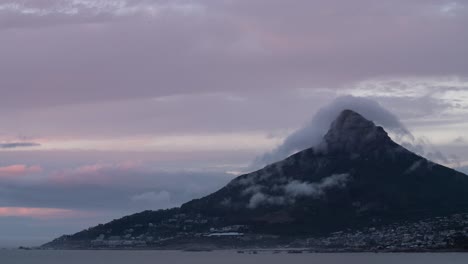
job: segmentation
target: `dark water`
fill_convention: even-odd
[[[375,254],[371,253],[341,254],[288,254],[284,253],[276,254],[271,253],[247,254],[239,254],[234,251],[199,252],[161,251],[36,251],[0,250],[0,264],[27,264],[31,263],[38,264],[91,264],[98,263],[125,264],[129,263],[134,264],[159,263],[170,264],[182,263],[205,264],[215,263],[238,264],[260,264],[264,263],[273,264],[283,264],[304,263],[311,264],[315,263],[322,264],[336,264],[340,263],[355,264],[363,264],[370,263],[387,264],[391,263],[400,264],[468,264],[468,254],[460,253],[431,253],[415,254],[405,253],[399,254],[387,253]]]

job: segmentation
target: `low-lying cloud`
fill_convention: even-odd
[[[336,174],[329,177],[323,179],[317,183],[310,183],[297,181],[293,181],[289,183],[284,187],[286,195],[293,196],[291,197],[308,196],[319,197],[325,194],[326,190],[334,187],[341,188],[345,187],[349,179],[349,174]]]
[[[286,200],[286,198],[281,196],[272,196],[262,193],[257,193],[253,195],[249,201],[248,208],[254,209],[261,205],[267,204],[270,205],[281,205],[285,204]]]
[[[312,197],[317,199],[325,196],[327,191],[327,190],[335,188],[345,188],[350,178],[350,174],[335,174],[328,177],[324,178],[318,182],[303,182],[295,180],[289,182],[281,186],[277,186],[274,188],[279,190],[284,194],[280,195],[270,195],[262,192],[262,186],[254,185],[257,192],[253,193],[248,203],[247,207],[253,209],[263,205],[278,205],[293,204],[298,197]],[[252,192],[244,192],[244,195],[250,193]],[[246,189],[247,190],[253,186]]]

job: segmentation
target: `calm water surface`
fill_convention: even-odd
[[[38,251],[0,250],[0,263],[3,264],[60,264],[101,264],[105,263],[120,264],[125,264],[129,263],[134,264],[158,263],[171,264],[184,263],[203,264],[218,263],[235,264],[260,264],[265,263],[272,264],[289,263],[287,264],[300,263],[314,264],[312,263],[324,264],[328,263],[333,264],[343,263],[352,264],[361,264],[372,263],[387,264],[391,263],[400,264],[459,264],[468,264],[468,254],[460,253],[435,253],[413,254],[405,253],[399,254],[374,254],[370,253],[342,254],[286,254],[260,253],[256,255],[248,254],[239,254],[234,251],[199,252],[161,251]]]

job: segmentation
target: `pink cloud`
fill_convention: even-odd
[[[29,174],[42,172],[42,168],[41,167],[36,165],[34,166],[29,166],[22,164],[16,164],[18,165],[13,165],[2,167],[0,167],[0,177],[20,176]]]
[[[17,207],[0,207],[0,217],[26,217],[38,219],[48,219],[73,218],[81,216],[88,216],[90,213],[65,209],[49,208],[39,208]]]
[[[122,176],[122,174],[127,175],[129,171],[134,173],[142,171],[141,162],[126,161],[116,164],[96,164],[86,165],[72,169],[58,171],[52,174],[50,178],[51,181],[62,184],[88,184],[107,185],[113,183],[127,183],[129,180]]]

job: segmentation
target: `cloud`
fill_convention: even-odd
[[[160,191],[158,192],[146,192],[141,194],[135,195],[131,197],[131,200],[135,202],[142,202],[154,204],[162,204],[166,206],[170,205],[171,196],[169,192],[165,191]]]
[[[165,171],[153,168],[145,164],[132,165],[128,163],[121,163],[117,164],[91,164],[69,169],[48,169],[42,172],[42,175],[33,181],[25,181],[15,177],[3,177],[0,189],[0,206],[52,208],[68,208],[72,210],[89,211],[104,211],[115,214],[126,214],[146,210],[167,208],[177,206],[192,199],[200,198],[220,188],[229,182],[234,176],[218,171],[198,170],[188,171],[177,170]],[[0,175],[19,175],[28,171],[37,171],[36,167],[12,166],[3,168]]]
[[[295,91],[282,92],[268,95],[269,100],[265,100],[265,95],[261,93],[257,94],[240,93],[194,93],[175,96],[158,98],[130,99],[115,101],[47,107],[36,109],[24,109],[19,112],[12,112],[8,115],[0,115],[0,122],[9,122],[14,118],[16,125],[15,129],[7,127],[6,131],[13,135],[18,131],[29,131],[30,135],[41,139],[42,148],[60,147],[59,142],[64,145],[75,144],[71,147],[91,148],[95,144],[102,140],[107,148],[128,148],[134,145],[150,144],[154,141],[156,146],[160,146],[162,141],[187,140],[193,138],[199,142],[209,142],[209,137],[216,137],[216,142],[221,141],[225,145],[229,145],[231,139],[222,137],[230,137],[246,138],[245,141],[264,142],[273,141],[272,136],[268,139],[265,135],[300,125],[306,118],[310,118],[310,113],[321,105],[316,103],[330,100],[334,95],[333,91],[324,92],[322,96],[316,95],[312,98],[304,98]],[[228,99],[234,95],[246,97],[246,101],[239,101]],[[278,108],[277,105],[290,105],[288,111]],[[117,144],[121,140],[133,140],[127,144]],[[39,135],[48,135],[44,139]]]
[[[0,143],[0,149],[8,149],[21,148],[32,147],[36,147],[41,146],[41,144],[32,142],[15,142],[11,143]]]
[[[414,122],[422,122],[426,121],[437,122],[433,116],[438,116],[438,122],[457,122],[458,120],[447,120],[447,117],[453,115],[467,114],[468,104],[467,96],[468,82],[466,78],[454,76],[443,76],[445,77],[403,78],[376,78],[362,81],[357,83],[347,90],[347,93],[357,96],[366,97],[378,101],[382,104],[388,106],[392,106],[392,110],[400,115]],[[422,119],[425,118],[430,120]]]
[[[338,188],[342,188],[346,186],[346,184],[349,180],[349,174],[337,174],[330,176],[323,179],[317,183],[309,183],[305,182],[293,181],[289,183],[284,187],[286,195],[293,196],[291,197],[308,196],[319,197],[324,195],[326,190],[334,187]]]
[[[277,196],[271,196],[260,192],[261,193],[256,193],[251,197],[247,206],[249,208],[253,209],[258,207],[258,206],[267,204],[268,205],[284,205],[286,201],[285,197]]]
[[[194,12],[200,12],[201,6],[192,1],[174,1],[116,0],[82,0],[78,1],[70,0],[48,0],[44,1],[32,0],[25,0],[21,1],[7,0],[0,3],[0,20],[5,28],[40,27],[54,26],[62,24],[104,23],[137,16],[148,17],[158,17],[170,12],[186,14]]]
[[[421,136],[422,137],[406,138],[408,137],[399,138],[400,144],[404,147],[417,154],[427,158],[432,161],[454,167],[460,167],[460,157],[454,154],[447,154],[442,152],[436,145],[432,144],[428,138]]]
[[[426,164],[427,166],[428,164],[425,160],[421,159],[419,160],[418,160],[411,165],[404,173],[407,174],[412,172],[416,170],[422,166]]]
[[[29,166],[21,164],[17,164],[19,165],[12,165],[8,166],[0,167],[0,177],[6,177],[23,176],[25,175],[39,173],[43,171],[43,169],[39,166]]]
[[[248,191],[243,194],[252,194],[252,195],[247,205],[248,208],[253,209],[263,205],[277,205],[294,204],[298,197],[307,197],[320,198],[326,195],[326,191],[333,188],[344,188],[350,179],[350,174],[335,174],[325,178],[318,182],[302,182],[294,180],[275,187],[283,193],[280,195],[270,195],[260,191],[267,188],[257,185],[254,186],[255,192]],[[245,190],[249,190],[249,186],[248,188]]]
[[[467,59],[459,54],[468,54],[466,27],[468,19],[467,6],[463,1],[441,0],[396,0],[391,2],[368,0],[345,1],[337,0],[299,0],[286,3],[282,0],[221,1],[217,0],[153,0],[6,0],[0,2],[0,58],[0,123],[4,125],[1,136],[28,133],[33,138],[48,137],[51,141],[41,140],[45,145],[56,142],[64,146],[61,151],[49,150],[0,151],[1,164],[42,164],[44,177],[33,182],[18,182],[18,177],[3,179],[0,188],[0,201],[4,206],[87,209],[107,208],[117,215],[149,208],[148,204],[133,201],[129,198],[147,193],[148,198],[166,190],[175,204],[206,194],[221,186],[232,177],[218,171],[166,171],[160,168],[202,168],[219,164],[242,164],[279,142],[272,140],[262,140],[262,135],[270,133],[280,140],[336,94],[346,93],[360,81],[393,78],[385,83],[369,82],[358,88],[369,92],[354,95],[375,99],[402,118],[409,127],[416,124],[420,130],[428,131],[438,126],[463,135],[466,127],[452,127],[456,123],[466,124],[467,101],[466,94]],[[305,129],[290,138],[269,157],[259,157],[261,164],[280,159],[293,152],[311,146],[326,130],[331,120],[324,118],[322,128]],[[144,145],[148,134],[171,143],[159,146],[163,151],[128,151],[134,139]],[[115,165],[131,156],[149,160],[147,167],[126,169]],[[224,142],[222,151],[202,148],[213,135]],[[102,147],[102,152],[87,150],[100,143],[123,147],[123,151]],[[434,80],[440,76],[454,76],[460,82]],[[185,140],[174,152],[170,145],[187,135]],[[297,90],[306,88],[312,91],[308,97],[297,95]],[[391,118],[381,125],[401,128],[398,123],[392,123]],[[80,142],[87,142],[86,150],[75,150]],[[424,80],[420,82],[400,81],[407,77]],[[240,152],[236,145],[249,146]],[[459,156],[466,156],[466,150],[460,150]],[[371,115],[377,108],[369,107]],[[230,132],[238,139],[233,142]],[[436,93],[443,88],[445,94]]]
[[[456,168],[457,170],[468,175],[468,166],[463,166],[465,167],[460,167]]]
[[[407,129],[399,120],[396,116],[384,108],[378,102],[366,98],[350,96],[343,96],[336,99],[328,105],[319,110],[311,120],[301,128],[292,133],[277,147],[274,150],[259,157],[255,160],[253,166],[258,167],[278,161],[296,152],[307,148],[316,146],[321,142],[324,135],[325,135],[334,119],[345,109],[350,109],[355,111],[367,118],[382,126],[387,130],[401,136],[405,136],[409,138],[414,138]]]
[[[380,76],[436,76],[453,75],[466,76],[468,71],[466,62],[460,54],[467,53],[465,27],[468,17],[466,5],[452,7],[450,13],[457,14],[449,17],[442,11],[451,1],[392,1],[391,5],[369,0],[358,0],[351,3],[325,0],[314,1],[299,0],[286,4],[279,0],[231,1],[51,1],[2,1],[0,20],[2,42],[0,87],[4,87],[0,101],[1,108],[19,108],[96,102],[164,96],[177,94],[227,91],[262,92],[284,91],[305,87],[333,87],[343,90],[350,83]]]
[[[83,212],[73,211],[74,210],[51,208],[38,208],[16,207],[0,207],[0,217],[23,217],[39,219],[56,219],[71,218],[82,217],[88,215]]]
[[[414,137],[403,135],[393,134],[392,138],[403,146],[420,155],[448,166],[460,166],[464,161],[465,153],[458,151],[452,152],[457,149],[456,144],[462,144],[464,132],[467,128],[466,122],[468,115],[468,82],[466,78],[454,76],[434,76],[422,78],[415,77],[407,78],[377,78],[360,82],[346,91],[354,96],[362,96],[378,102],[402,118],[407,126],[411,128]]]
[[[363,90],[354,90],[354,94],[360,94],[367,97],[359,97],[350,95],[340,96],[317,111],[311,120],[301,127],[287,136],[282,143],[271,151],[257,157],[251,165],[250,168],[258,168],[283,159],[294,153],[304,149],[316,146],[321,142],[323,137],[329,129],[332,122],[342,110],[349,109],[354,110],[383,128],[389,133],[393,140],[408,149],[435,162],[441,163],[450,166],[458,166],[461,160],[459,155],[443,153],[439,146],[432,143],[431,139],[423,135],[415,136],[400,120],[392,111],[397,111],[406,118],[413,118],[413,115],[408,115],[401,111],[411,111],[416,103],[419,107],[418,111],[425,112],[416,115],[417,122],[421,121],[423,117],[438,120],[434,116],[433,109],[423,110],[431,106],[438,105],[439,112],[446,111],[450,109],[446,102],[455,95],[459,98],[463,98],[467,86],[465,82],[449,80],[444,84],[440,81],[433,86],[420,80],[411,82],[395,82],[393,87],[390,82],[376,83],[380,88],[376,90],[376,94],[372,97],[369,91]],[[413,86],[417,88],[446,97],[450,92],[457,91],[454,95],[449,96],[445,101],[435,98],[424,100],[427,94],[421,93],[422,98],[418,98],[414,93],[415,98],[409,100],[403,95],[408,89],[410,93]],[[440,128],[442,136],[446,135],[451,132],[447,124]],[[456,119],[447,121],[459,124],[460,120]],[[426,124],[425,132],[431,132]],[[463,138],[458,136],[458,144]],[[392,113],[386,109],[391,106]],[[393,103],[389,103],[389,98],[393,99]],[[379,102],[386,102],[385,107]],[[445,87],[438,91],[437,87]],[[403,96],[401,101],[396,100]],[[402,101],[406,106],[401,105]],[[366,86],[371,86],[370,82]],[[454,142],[446,142],[451,144]]]

